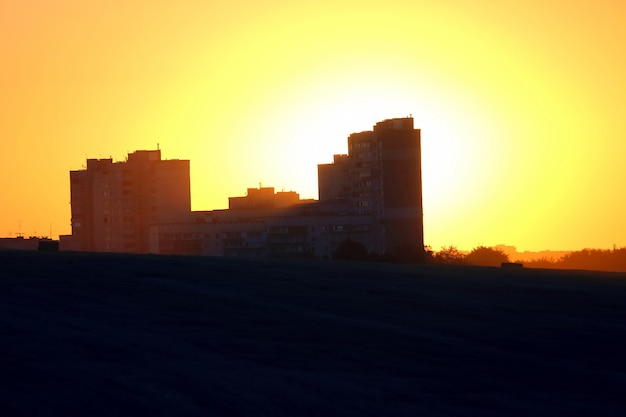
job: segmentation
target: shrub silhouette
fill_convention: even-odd
[[[466,262],[470,265],[487,266],[500,266],[504,262],[509,262],[509,257],[505,253],[500,250],[483,246],[480,246],[473,249],[465,258]]]
[[[542,269],[551,268],[557,268],[559,261],[552,258],[543,257],[541,258],[535,259],[528,261],[524,261],[523,263],[525,267],[534,268],[544,268]]]

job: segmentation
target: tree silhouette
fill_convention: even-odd
[[[441,264],[446,264],[461,265],[465,264],[465,255],[458,250],[455,246],[451,245],[447,247],[444,247],[434,255],[433,259],[434,263]]]
[[[435,253],[430,245],[425,245],[424,248],[424,255],[425,263],[434,263]]]
[[[473,249],[465,258],[466,262],[471,265],[488,266],[500,266],[504,262],[509,262],[509,257],[505,253],[500,250],[484,246],[480,246]]]
[[[562,257],[557,264],[559,268],[572,269],[585,269],[611,271],[626,271],[626,248],[610,250],[588,249],[572,252]]]

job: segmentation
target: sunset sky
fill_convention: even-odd
[[[226,207],[228,196],[244,195],[248,187],[268,186],[299,192],[303,198],[317,198],[317,164],[331,162],[333,154],[346,152],[349,133],[370,129],[378,120],[411,115],[422,132],[425,242],[435,249],[451,244],[467,250],[479,245],[510,244],[524,250],[603,248],[626,245],[626,4],[623,0],[591,1],[484,0],[462,1],[316,1],[306,5],[294,1],[0,0],[0,236],[70,234],[69,171],[82,168],[87,157],[123,160],[130,151],[160,147],[165,159],[191,159],[192,208],[199,211]]]

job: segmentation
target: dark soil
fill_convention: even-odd
[[[18,252],[0,252],[0,416],[102,416],[125,415],[176,416],[544,416],[567,415],[624,416],[626,412],[626,274],[540,270],[271,260],[247,261],[191,257]]]

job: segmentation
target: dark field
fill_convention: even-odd
[[[102,416],[125,415],[174,416],[489,416],[626,415],[626,274],[520,270],[486,268],[274,261],[246,261],[185,257],[0,252],[0,416]]]

